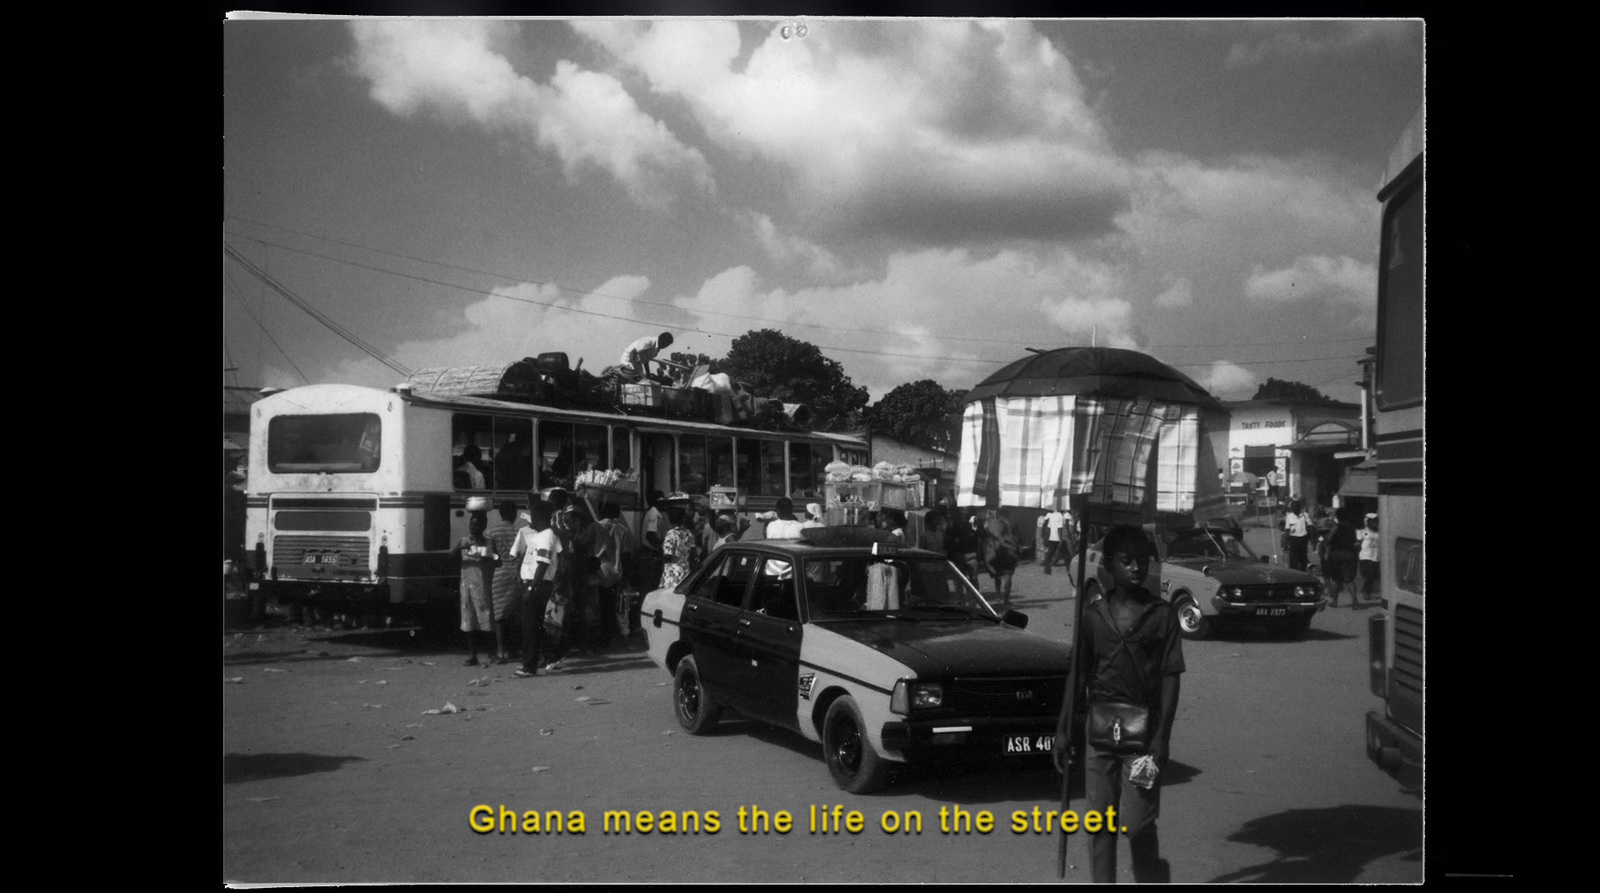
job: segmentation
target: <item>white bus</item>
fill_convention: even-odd
[[[320,605],[342,613],[397,616],[457,603],[459,576],[450,548],[467,531],[466,500],[475,495],[528,507],[530,495],[555,487],[573,489],[583,471],[632,470],[621,494],[611,494],[636,532],[648,494],[655,490],[698,496],[735,487],[747,514],[771,509],[782,495],[801,505],[823,494],[824,467],[835,460],[866,465],[870,447],[860,438],[824,432],[763,430],[712,423],[470,396],[427,397],[400,386],[390,390],[323,383],[267,395],[251,408],[245,555],[257,594],[288,604]]]
[[[1371,688],[1384,702],[1382,710],[1369,712],[1366,722],[1368,756],[1392,774],[1411,773],[1421,768],[1423,752],[1424,639],[1424,453],[1425,449],[1424,368],[1425,285],[1423,112],[1419,107],[1391,157],[1378,198],[1382,204],[1382,238],[1379,260],[1377,353],[1374,373],[1375,441],[1377,455],[1381,590],[1385,611],[1373,617],[1370,624]]]

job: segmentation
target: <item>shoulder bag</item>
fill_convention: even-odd
[[[1089,708],[1087,737],[1090,744],[1098,749],[1119,754],[1135,754],[1148,752],[1150,737],[1149,709],[1147,705],[1124,702],[1091,702]],[[1145,687],[1138,663],[1102,600],[1095,603],[1109,627],[1118,637],[1118,648],[1128,650],[1141,690]]]

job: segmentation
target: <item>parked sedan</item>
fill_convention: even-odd
[[[1292,637],[1304,637],[1314,615],[1326,606],[1320,580],[1314,575],[1267,563],[1265,557],[1257,556],[1238,536],[1216,527],[1201,527],[1149,536],[1157,553],[1145,585],[1177,608],[1181,634],[1190,639],[1206,638],[1220,619],[1264,623]],[[1109,576],[1102,570],[1100,542],[1087,549],[1087,565],[1096,572],[1085,582],[1086,596],[1092,601],[1110,585]],[[1077,579],[1076,558],[1068,568],[1073,580]]]
[[[840,788],[859,794],[881,786],[896,765],[959,758],[989,766],[1011,759],[1049,756],[1070,663],[1070,646],[1025,632],[1026,615],[1013,611],[998,615],[955,567],[939,554],[899,546],[891,534],[860,528],[820,528],[803,532],[809,538],[729,543],[712,554],[701,569],[675,589],[650,592],[641,606],[651,659],[674,675],[673,698],[679,724],[694,736],[713,731],[724,708],[793,730],[822,745],[826,767]]]

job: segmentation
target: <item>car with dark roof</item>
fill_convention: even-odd
[[[724,709],[792,730],[821,745],[826,766],[840,789],[860,793],[879,788],[899,766],[968,759],[989,767],[1009,760],[1034,766],[1049,757],[1070,663],[1070,646],[1026,631],[1027,616],[1015,610],[997,614],[961,572],[938,553],[901,546],[893,534],[862,528],[835,527],[804,530],[801,538],[725,543],[676,589],[659,589],[646,595],[640,612],[653,660],[673,675],[672,699],[679,724],[693,736],[715,730]]]
[[[1171,603],[1177,611],[1181,635],[1191,639],[1208,638],[1221,621],[1262,625],[1293,638],[1301,638],[1308,632],[1313,616],[1327,605],[1319,577],[1269,563],[1265,557],[1256,555],[1241,538],[1221,527],[1208,525],[1188,529],[1145,532],[1155,550],[1145,587]],[[1111,585],[1109,576],[1102,567],[1102,542],[1096,542],[1087,549],[1087,566],[1096,572],[1085,581],[1086,600],[1095,600]],[[1068,566],[1072,581],[1077,579],[1076,557]]]

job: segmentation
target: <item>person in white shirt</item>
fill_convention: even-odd
[[[805,525],[794,516],[792,499],[786,497],[780,497],[776,504],[777,519],[770,522],[767,526],[764,539],[788,539],[801,537],[800,531]]]
[[[1057,559],[1063,543],[1063,532],[1066,522],[1066,516],[1058,509],[1053,508],[1043,516],[1048,532],[1048,547],[1044,560],[1044,570],[1046,574],[1052,573],[1052,569]]]
[[[459,462],[454,469],[454,481],[456,489],[469,489],[480,490],[486,488],[486,479],[481,470],[482,458],[482,452],[477,446],[469,444],[463,450]]]
[[[1310,517],[1304,512],[1302,502],[1297,499],[1290,503],[1288,512],[1285,516],[1283,528],[1288,542],[1288,558],[1290,569],[1302,571],[1307,570],[1310,538]]]
[[[1357,531],[1357,538],[1359,542],[1358,566],[1362,582],[1362,600],[1370,600],[1373,596],[1373,590],[1379,586],[1381,547],[1379,535],[1378,514],[1369,512],[1365,517],[1363,529]]]
[[[637,379],[642,379],[648,376],[650,362],[654,360],[660,351],[670,346],[674,339],[670,332],[662,332],[658,336],[641,338],[628,345],[621,356],[618,363],[623,373]]]
[[[513,675],[528,678],[536,675],[544,637],[543,628],[545,612],[555,585],[562,545],[551,526],[552,509],[548,503],[536,502],[530,508],[531,527],[520,529],[511,557],[520,562],[519,576],[524,586],[521,606],[523,629],[523,662]]]

